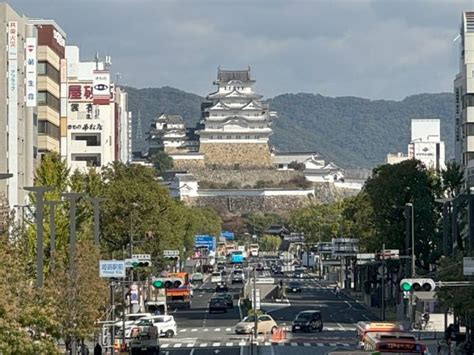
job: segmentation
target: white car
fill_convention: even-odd
[[[218,272],[213,272],[211,276],[211,283],[220,283],[224,280],[222,280],[222,276],[221,272],[217,271]]]
[[[140,319],[136,326],[138,327],[143,326],[147,326],[152,325],[157,327],[160,336],[164,336],[168,338],[172,338],[173,336],[177,334],[177,325],[173,316],[167,315],[156,315]]]
[[[132,325],[136,324],[139,319],[152,316],[152,314],[150,313],[130,313],[125,315],[125,326],[126,328]],[[123,328],[123,323],[124,323],[122,319],[118,318],[115,323],[115,327]]]

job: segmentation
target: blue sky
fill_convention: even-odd
[[[80,46],[82,60],[92,59],[97,51],[102,55],[112,55],[112,71],[121,73],[122,83],[137,87],[155,87],[170,86],[203,95],[213,90],[212,83],[219,65],[225,69],[251,68],[259,91],[267,97],[289,92],[302,92],[317,93],[328,96],[359,96],[374,99],[401,99],[408,95],[425,92],[444,92],[452,90],[452,81],[458,69],[458,42],[452,42],[459,31],[462,10],[474,10],[474,1],[470,0],[172,0],[13,0],[8,2],[17,12],[28,16],[54,19],[67,34],[67,44]]]

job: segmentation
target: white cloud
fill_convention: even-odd
[[[225,68],[244,68],[251,65],[259,89],[267,96],[288,92],[312,92],[335,96],[355,95],[373,98],[401,98],[412,93],[451,91],[452,81],[457,69],[457,46],[451,42],[458,31],[461,11],[474,8],[470,0],[262,0],[198,0],[167,1],[153,0],[102,0],[99,7],[97,1],[11,0],[10,4],[20,12],[36,17],[53,18],[68,33],[68,42],[79,45],[85,58],[91,58],[96,51],[113,57],[113,69],[121,73],[128,84],[140,87],[162,86],[167,85],[202,94],[212,91],[212,83],[218,64]]]

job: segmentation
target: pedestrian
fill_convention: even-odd
[[[340,289],[338,285],[336,285],[334,289],[334,292],[337,297],[339,297],[340,291]]]
[[[102,355],[102,349],[101,345],[97,342],[94,348],[94,355]]]

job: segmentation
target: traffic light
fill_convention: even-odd
[[[151,265],[151,261],[147,260],[133,260],[132,262],[132,266],[133,268],[146,267],[150,267]]]
[[[180,278],[171,277],[167,278],[163,278],[155,279],[151,282],[152,286],[158,289],[162,289],[163,288],[167,289],[174,288],[178,288],[184,285],[184,280]]]
[[[400,289],[405,292],[412,292],[410,291],[419,292],[434,291],[436,288],[436,283],[432,279],[424,278],[418,278],[416,279],[402,279],[400,282]]]

